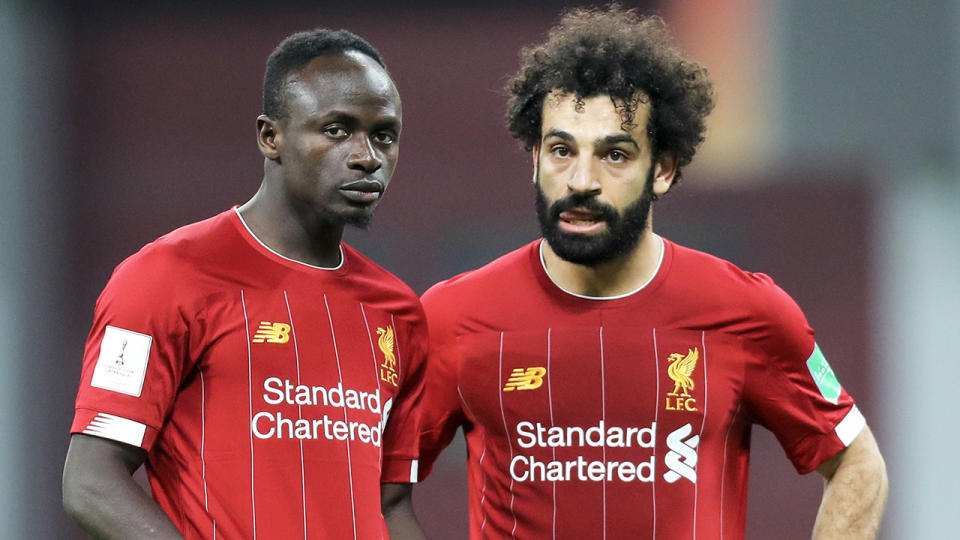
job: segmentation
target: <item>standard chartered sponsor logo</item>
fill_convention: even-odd
[[[696,449],[700,439],[699,434],[684,440],[692,432],[692,426],[688,423],[667,435],[666,441],[669,451],[664,458],[664,464],[670,469],[662,475],[667,482],[673,483],[681,478],[685,478],[695,484],[697,479],[695,467],[698,460]]]
[[[380,416],[379,421],[372,424],[361,421],[343,421],[338,413],[309,418],[288,418],[278,411],[259,411],[252,416],[250,428],[254,436],[260,439],[308,439],[354,440],[380,447],[382,440],[382,435],[392,404],[392,398],[381,404],[380,389],[370,393],[342,387],[341,382],[332,387],[298,385],[289,380],[271,377],[264,380],[262,398],[265,403],[271,405],[285,404],[298,406],[344,408],[374,413]]]
[[[656,422],[647,427],[631,426],[609,426],[602,420],[596,425],[584,428],[580,426],[546,426],[526,421],[516,424],[517,442],[520,448],[599,447],[628,448],[633,447],[653,449],[656,439]],[[631,481],[652,482],[654,478],[655,459],[651,452],[649,459],[636,462],[618,461],[590,461],[581,456],[565,461],[540,461],[530,455],[517,455],[510,462],[510,474],[513,479],[520,482],[535,481]]]

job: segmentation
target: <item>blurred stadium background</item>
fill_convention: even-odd
[[[264,60],[279,40],[293,31],[320,26],[349,28],[371,41],[384,55],[402,93],[405,120],[400,166],[372,229],[349,234],[348,240],[421,292],[435,281],[477,266],[536,237],[529,160],[503,127],[505,77],[515,69],[520,46],[539,40],[567,2],[373,2],[245,2],[67,2],[8,0],[0,3],[0,172],[0,237],[4,254],[0,272],[0,537],[65,539],[82,537],[60,508],[60,477],[83,347],[95,299],[115,264],[157,236],[245,201],[259,186],[262,162],[253,142]],[[956,535],[959,431],[949,408],[960,369],[957,359],[960,251],[960,5],[955,1],[830,0],[667,0],[629,4],[665,17],[690,55],[710,67],[719,98],[707,142],[680,186],[656,207],[657,230],[671,239],[730,259],[742,267],[771,274],[804,308],[840,380],[859,401],[888,461],[891,493],[881,539],[942,538]],[[768,432],[754,431],[747,538],[808,539],[822,485],[818,475],[797,476]],[[452,448],[416,497],[421,519],[434,538],[466,538],[463,445]]]

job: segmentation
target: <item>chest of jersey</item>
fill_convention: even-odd
[[[292,287],[288,289],[242,289],[232,298],[213,302],[198,322],[204,335],[192,340],[190,354],[195,357],[196,366],[178,397],[174,412],[194,406],[198,397],[203,403],[207,428],[216,428],[204,441],[207,456],[234,452],[238,444],[251,442],[264,450],[303,446],[306,456],[319,449],[326,460],[339,455],[349,439],[354,460],[368,458],[375,467],[379,458],[383,431],[400,378],[399,345],[391,315],[338,293]]]
[[[728,418],[732,415],[743,376],[740,351],[734,338],[700,331],[628,327],[558,328],[533,331],[473,333],[458,338],[458,350],[461,360],[458,377],[461,394],[473,421],[493,431],[508,429],[510,444],[522,448],[604,447],[645,447],[652,433],[677,424],[702,425],[704,418]],[[575,428],[571,436],[551,427],[584,428],[583,438]],[[597,444],[597,432],[604,431],[606,444]]]
[[[694,517],[698,489],[720,490],[724,470],[734,479],[742,473],[739,466],[727,467],[726,460],[739,460],[749,432],[745,423],[737,422],[743,377],[742,352],[736,339],[720,333],[662,328],[623,326],[557,327],[517,332],[473,332],[458,338],[460,394],[472,425],[468,437],[473,465],[480,469],[487,490],[486,505],[502,504],[503,512],[489,515],[515,516],[521,529],[545,533],[561,529],[560,538],[595,533],[597,523],[628,523],[641,529],[654,526],[656,501],[674,506],[659,511],[661,521],[669,514],[679,521],[663,521],[656,527],[665,535],[675,527],[686,527]],[[484,526],[512,530],[510,519],[498,524],[494,521]],[[581,518],[572,519],[573,508]],[[484,464],[475,460],[482,453]]]

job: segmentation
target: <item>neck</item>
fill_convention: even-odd
[[[340,245],[344,226],[332,224],[322,219],[314,212],[296,207],[282,193],[278,193],[270,187],[272,183],[265,179],[256,194],[238,209],[248,227],[258,239],[274,251],[288,258],[314,266],[332,268],[340,265]]]
[[[569,262],[559,257],[545,240],[542,246],[542,254],[546,271],[552,280],[563,289],[574,294],[593,297],[613,297],[630,293],[638,289],[650,280],[657,271],[662,253],[662,240],[647,227],[633,250],[619,258],[594,266],[587,266]]]

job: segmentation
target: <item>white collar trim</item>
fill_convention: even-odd
[[[338,246],[340,253],[340,261],[338,265],[334,267],[322,267],[313,265],[284,256],[276,251],[259,239],[246,223],[239,211],[239,208],[235,207],[233,209],[241,223],[250,235],[253,238],[262,246],[270,252],[279,257],[288,261],[302,265],[309,268],[330,271],[339,270],[343,265],[345,259],[342,244]]]
[[[614,296],[606,296],[600,297],[577,294],[566,289],[557,282],[550,274],[546,267],[543,251],[544,239],[542,239],[539,245],[539,256],[542,268],[552,283],[559,289],[565,293],[578,298],[600,301],[616,300],[630,296],[638,292],[648,286],[651,282],[659,273],[664,258],[665,248],[663,240],[659,235],[652,235],[659,241],[660,251],[655,270],[651,275],[648,280],[635,289],[626,293]]]

